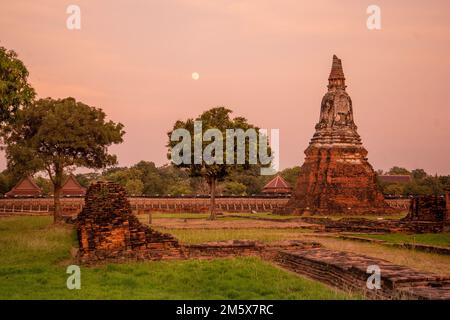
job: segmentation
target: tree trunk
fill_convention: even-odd
[[[62,223],[63,221],[61,204],[60,199],[61,191],[62,187],[60,186],[54,186],[54,223]]]
[[[214,178],[212,178],[210,184],[210,216],[209,220],[215,220],[216,218],[216,205],[215,201],[216,189],[216,179]]]

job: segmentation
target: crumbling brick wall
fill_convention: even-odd
[[[410,208],[408,214],[405,218],[405,220],[418,221],[443,222],[448,220],[446,204],[445,198],[441,196],[418,196],[411,199]]]
[[[79,258],[81,262],[93,262],[107,260],[154,260],[184,257],[182,248],[176,239],[170,235],[161,233],[141,224],[137,218],[132,213],[131,207],[124,190],[120,185],[108,182],[99,182],[90,186],[85,197],[85,206],[78,216],[77,221],[77,230],[79,245]]]

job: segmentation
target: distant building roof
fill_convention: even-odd
[[[42,194],[42,190],[37,185],[31,176],[24,176],[7,194],[6,192],[6,196],[10,197],[31,196],[38,196]]]
[[[268,182],[263,188],[262,192],[265,193],[291,193],[292,189],[290,186],[281,176],[277,175],[277,176]]]
[[[62,187],[61,191],[61,195],[66,196],[81,196],[85,195],[86,191],[86,188],[82,187],[73,175],[70,175],[65,182]]]
[[[379,175],[379,177],[380,181],[388,183],[408,183],[412,181],[412,179],[410,175]]]

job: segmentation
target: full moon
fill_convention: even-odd
[[[192,74],[192,79],[194,80],[198,80],[200,76],[199,73],[195,72],[193,73]]]

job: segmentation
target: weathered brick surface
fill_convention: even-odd
[[[295,251],[280,251],[275,260],[282,266],[296,272],[345,290],[360,292],[370,298],[381,299],[450,299],[450,277],[442,277],[431,273],[421,272],[402,266],[396,265],[381,259],[345,252],[335,251],[322,248],[313,248]],[[372,265],[379,266],[381,273],[381,290],[369,290],[366,285],[368,277],[367,268]]]
[[[393,211],[386,203],[376,184],[376,175],[366,158],[367,151],[360,147],[322,147],[310,146],[305,152],[306,156],[305,161],[301,168],[295,193],[287,205],[287,213],[333,214],[357,215],[364,214],[385,214]]]
[[[326,218],[302,217],[301,220],[313,224],[318,224],[324,226],[322,231],[329,232],[345,232],[368,233],[438,233],[446,231],[450,226],[449,222],[419,221],[397,220],[372,220],[360,218],[352,218],[350,217],[337,220]]]
[[[446,201],[443,196],[434,196],[419,196],[412,198],[408,214],[404,220],[407,221],[420,221],[441,222],[449,220],[449,217],[447,212]]]
[[[316,131],[305,153],[306,157],[297,180],[296,190],[286,207],[275,212],[290,214],[341,214],[352,215],[386,213],[394,211],[384,202],[384,198],[377,185],[375,172],[367,159],[367,151],[362,145],[353,117],[352,101],[346,90],[345,79],[342,67],[341,60],[334,56],[332,68],[329,79],[328,91],[322,100],[319,122],[315,126]]]
[[[154,260],[176,258],[183,257],[182,249],[177,240],[170,235],[161,233],[141,224],[132,213],[130,205],[123,188],[113,183],[100,182],[90,186],[86,194],[85,206],[77,218],[77,229],[79,244],[79,260],[86,263],[107,260],[121,261],[130,259],[139,260],[149,259]]]
[[[280,250],[289,251],[317,247],[321,244],[311,241],[303,241],[293,240],[268,243],[263,243],[258,241],[248,240],[229,240],[227,241],[209,242],[205,243],[185,245],[184,250],[187,258],[202,258],[206,259],[224,257],[249,256],[259,256],[268,259],[274,258]]]

